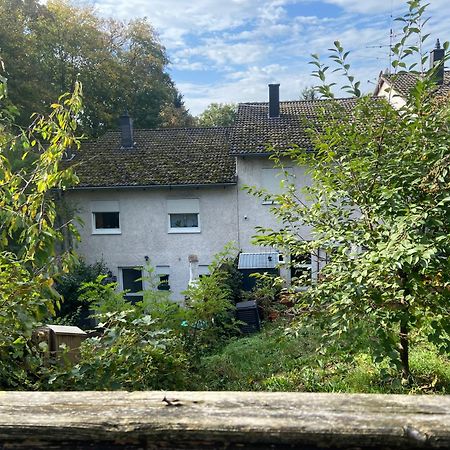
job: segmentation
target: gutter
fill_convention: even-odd
[[[131,189],[129,190],[138,189],[144,190],[151,189],[164,189],[187,188],[193,188],[216,187],[222,187],[233,186],[237,185],[237,181],[235,182],[226,183],[204,184],[196,184],[156,185],[127,185],[105,186],[78,186],[72,187],[67,189],[66,192],[70,191],[87,190],[98,190]]]

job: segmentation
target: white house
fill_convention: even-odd
[[[133,130],[131,117],[121,116],[120,131],[111,131],[95,141],[84,145],[71,161],[80,180],[80,184],[66,194],[85,224],[80,228],[81,242],[76,250],[90,263],[102,259],[118,279],[120,288],[129,290],[131,298],[144,287],[139,279],[147,262],[151,264],[160,278],[160,289],[170,289],[174,300],[181,300],[190,279],[206,273],[214,255],[223,249],[226,243],[234,240],[242,252],[242,267],[253,270],[275,267],[278,263],[278,249],[256,247],[251,242],[257,226],[276,228],[280,226],[268,209],[274,206],[245,192],[243,186],[259,186],[275,194],[280,188],[281,174],[268,157],[272,148],[283,149],[295,144],[308,148],[310,144],[302,118],[313,119],[324,104],[322,100],[279,102],[279,85],[269,85],[269,102],[239,104],[235,124],[228,128],[196,128]],[[375,95],[387,97],[395,107],[401,107],[417,75],[406,74],[391,76],[381,74]],[[305,169],[287,161],[285,167],[295,180],[298,191],[310,182]],[[445,72],[442,63],[437,79],[441,93],[450,93],[450,72]],[[310,270],[312,277],[320,270],[320,261],[307,257],[298,264]],[[352,111],[356,99],[336,99],[344,110]],[[431,64],[437,64],[443,57],[443,49],[437,48],[431,52]],[[281,274],[289,281],[291,268],[281,265]],[[302,235],[308,239],[309,230],[304,228]]]
[[[401,72],[397,74],[385,74],[381,73],[373,96],[385,97],[394,108],[399,109],[404,106],[411,90],[414,86],[417,80],[420,75],[418,73],[406,72]],[[438,88],[436,94],[440,96],[448,96],[450,93],[450,71],[445,70],[444,62],[445,50],[442,48],[438,39],[434,48],[430,53],[429,59],[430,69],[438,65],[435,75],[435,80]]]
[[[72,161],[81,183],[66,195],[85,225],[80,228],[81,241],[76,250],[90,263],[102,259],[117,277],[120,287],[131,291],[130,296],[142,289],[142,282],[136,281],[142,274],[140,269],[150,262],[161,279],[161,288],[170,288],[175,299],[182,298],[181,293],[187,286],[192,268],[198,273],[206,272],[214,254],[222,250],[226,242],[237,240],[237,207],[235,163],[228,151],[228,128],[204,128],[148,130],[133,130],[131,119],[125,115],[121,120],[121,131],[107,133],[99,139],[84,146]]]
[[[279,102],[279,85],[270,85],[270,100],[265,103],[245,103],[239,105],[235,124],[229,128],[193,128],[142,130],[133,130],[132,121],[127,115],[121,117],[120,131],[110,131],[95,141],[85,144],[71,161],[80,180],[80,184],[65,194],[85,225],[80,228],[81,241],[76,249],[89,264],[102,259],[117,278],[121,289],[127,289],[131,298],[146,286],[139,279],[147,262],[151,264],[160,278],[160,289],[171,289],[174,300],[181,300],[190,279],[206,273],[213,258],[231,240],[243,251],[242,262],[247,269],[255,270],[278,267],[278,249],[256,247],[251,242],[257,226],[276,228],[280,226],[270,212],[271,204],[249,194],[242,188],[247,185],[264,188],[273,193],[279,192],[282,173],[268,157],[270,153],[269,145],[279,149],[295,144],[308,146],[305,124],[299,119],[303,116],[314,117],[323,101],[303,101]],[[299,190],[308,183],[306,168],[287,162],[285,167],[294,178]],[[307,257],[300,265],[310,269],[312,276],[319,270],[319,262]],[[346,108],[351,108],[354,103],[352,99],[337,100]],[[281,265],[281,273],[289,282],[290,268]],[[303,234],[309,236],[306,227]]]

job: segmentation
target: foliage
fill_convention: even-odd
[[[218,253],[209,267],[209,275],[201,278],[195,283],[191,284],[184,293],[186,297],[186,305],[184,327],[184,338],[188,349],[194,356],[210,351],[219,345],[224,338],[237,331],[233,315],[235,294],[230,284],[230,273],[229,268],[233,266],[235,258],[233,254],[234,248],[228,244],[223,251]]]
[[[50,389],[181,389],[185,388],[190,379],[189,374],[202,354],[213,351],[222,342],[222,338],[235,330],[230,312],[233,308],[232,293],[227,287],[227,273],[223,268],[230,257],[228,250],[220,254],[210,267],[211,275],[201,279],[187,290],[188,298],[186,308],[170,300],[170,292],[157,290],[159,280],[150,264],[145,269],[143,299],[132,304],[125,299],[123,291],[118,293],[116,284],[107,282],[104,275],[99,275],[95,280],[83,283],[79,291],[78,300],[95,311],[95,318],[101,321],[96,329],[96,336],[85,340],[81,347],[81,360],[74,366],[58,366],[42,369],[43,388]]]
[[[132,390],[159,389],[182,389],[187,378],[187,367],[184,354],[178,339],[170,335],[169,331],[161,328],[157,321],[148,315],[142,314],[137,315],[132,305],[128,304],[128,309],[105,313],[100,316],[103,320],[98,326],[98,336],[91,337],[84,341],[81,348],[81,361],[66,372],[60,369],[51,374],[48,387],[53,389],[100,390],[127,389]]]
[[[272,312],[278,312],[285,308],[283,306],[279,301],[282,284],[281,280],[277,277],[269,275],[263,275],[258,277],[255,287],[249,292],[243,293],[243,301],[256,301],[260,317],[263,320],[269,319]]]
[[[365,393],[435,393],[448,394],[450,390],[450,366],[448,358],[439,355],[435,347],[418,341],[411,353],[411,386],[403,386],[397,372],[390,369],[386,361],[374,364],[366,350],[369,345],[370,333],[363,332],[351,344],[353,350],[349,352],[342,350],[346,347],[330,343],[330,351],[325,354],[317,351],[317,345],[322,339],[320,330],[315,322],[303,327],[294,335],[284,333],[287,323],[281,321],[265,325],[261,333],[230,340],[226,345],[211,355],[206,355],[201,359],[189,389],[210,390],[332,392]]]
[[[37,0],[0,0],[0,46],[7,68],[7,76],[10,80],[9,92],[12,101],[20,110],[19,124],[26,125],[32,113],[41,109],[64,92],[71,91],[76,80],[82,81],[86,93],[80,125],[85,134],[98,135],[107,129],[116,127],[117,117],[127,109],[133,118],[136,126],[142,128],[152,128],[163,124],[182,125],[191,119],[182,102],[181,97],[167,71],[168,57],[153,28],[146,19],[134,19],[127,23],[98,17],[92,6],[80,6],[68,0],[50,0],[44,3]]]
[[[237,108],[237,104],[215,103],[211,103],[197,118],[197,122],[198,126],[207,127],[224,127],[233,125],[236,117]]]
[[[319,97],[319,95],[314,86],[308,86],[303,89],[300,94],[300,100],[309,101],[317,100]]]
[[[409,347],[412,330],[420,329],[441,352],[450,351],[449,287],[450,273],[450,220],[448,170],[442,170],[442,162],[448,160],[450,112],[447,101],[439,100],[436,94],[435,74],[437,67],[428,70],[422,69],[427,57],[420,52],[428,35],[422,35],[421,27],[425,7],[417,0],[408,1],[409,12],[401,19],[404,23],[404,35],[394,49],[393,67],[411,71],[416,67],[414,57],[419,60],[420,73],[404,106],[395,111],[386,101],[365,97],[355,100],[356,105],[350,114],[333,101],[332,84],[326,84],[326,73],[329,68],[314,55],[315,75],[323,82],[317,90],[330,101],[324,103],[317,123],[309,124],[314,150],[294,148],[286,153],[300,165],[308,165],[313,184],[300,194],[292,184],[284,194],[272,197],[278,204],[272,211],[286,226],[281,232],[266,230],[266,234],[256,238],[259,244],[289,249],[293,256],[309,253],[328,260],[317,281],[310,289],[296,293],[300,316],[313,316],[319,323],[323,323],[325,345],[346,336],[357,336],[363,326],[370,325],[372,354],[378,363],[387,357],[397,367],[401,367],[404,381],[409,379]],[[350,73],[347,55],[338,41],[329,58],[347,82],[343,89],[356,96],[360,96],[359,84]],[[300,235],[299,228],[304,225],[311,227],[311,237]],[[432,190],[428,181],[432,173],[434,182]],[[420,45],[408,44],[419,39]],[[352,339],[343,340],[351,346]],[[275,155],[275,163],[281,160]]]
[[[80,297],[82,285],[88,282],[96,280],[98,276],[107,274],[108,270],[103,261],[97,262],[91,265],[86,263],[83,259],[79,259],[75,265],[66,273],[62,274],[57,280],[55,285],[55,289],[61,297],[61,306],[56,312],[56,320],[61,323],[62,322],[84,328],[88,325],[88,317],[90,313],[88,303],[81,301]]]
[[[63,238],[64,227],[56,227],[56,207],[52,192],[56,189],[64,189],[77,182],[71,170],[60,167],[66,148],[78,144],[75,134],[78,117],[81,107],[81,86],[76,82],[73,95],[63,95],[57,103],[52,105],[52,111],[47,118],[35,115],[33,123],[26,129],[17,128],[12,121],[11,108],[5,100],[5,80],[0,83],[0,300],[1,304],[0,327],[0,384],[3,388],[31,386],[36,379],[32,377],[40,363],[39,355],[33,349],[30,340],[33,328],[44,318],[54,313],[54,308],[59,298],[53,286],[53,280],[62,271],[67,270],[75,256],[69,252],[57,253],[56,246]],[[13,165],[10,160],[18,161],[17,154],[22,160],[24,165]],[[71,222],[65,225],[69,232],[76,233]]]

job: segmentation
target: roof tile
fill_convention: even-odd
[[[419,75],[417,73],[405,72],[406,73],[392,74],[382,74],[380,79],[383,79],[390,84],[395,91],[402,97],[407,97],[414,86]],[[443,96],[447,96],[450,92],[450,71],[444,71],[444,77],[443,84],[438,87],[438,94]]]
[[[77,187],[126,187],[149,186],[225,184],[236,182],[234,158],[228,153],[228,139],[229,129],[224,127],[215,128],[175,128],[147,130],[134,130],[135,147],[131,149],[120,148],[120,132],[110,131],[95,141],[84,143],[71,162],[80,181]]]
[[[280,118],[268,118],[268,103],[245,103],[239,104],[236,121],[230,132],[230,148],[231,154],[239,155],[256,154],[267,154],[272,149],[285,149],[295,144],[307,148],[311,146],[308,136],[307,129],[310,125],[306,119],[318,118],[322,112],[330,103],[326,100],[317,100],[313,101],[294,101],[280,102]],[[337,103],[346,110],[350,111],[356,105],[356,99],[352,98],[336,99]]]

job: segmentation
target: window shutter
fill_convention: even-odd
[[[199,199],[178,199],[174,200],[168,200],[167,204],[168,214],[182,214],[199,213]]]

